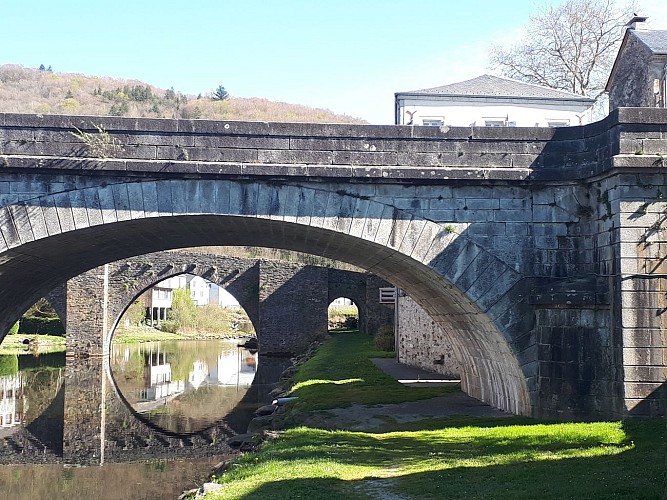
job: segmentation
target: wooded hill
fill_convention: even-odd
[[[186,95],[173,89],[161,89],[137,80],[124,80],[71,73],[57,73],[47,69],[33,69],[11,64],[0,65],[0,112],[111,116],[260,121],[337,123],[368,123],[360,119],[334,113],[328,110],[258,98],[237,98],[232,96],[223,100],[217,100],[209,95]]]

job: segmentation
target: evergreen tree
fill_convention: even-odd
[[[212,99],[215,100],[222,101],[228,99],[229,95],[224,86],[220,85],[213,91],[212,95]]]

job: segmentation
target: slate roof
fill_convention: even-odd
[[[458,96],[497,97],[550,99],[563,100],[584,100],[593,102],[593,100],[581,95],[506,78],[499,77],[486,74],[472,79],[443,86],[407,92],[400,92],[396,94]]]
[[[655,54],[667,54],[667,30],[633,30],[633,34]]]

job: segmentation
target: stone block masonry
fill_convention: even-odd
[[[213,245],[263,246],[300,251],[351,263],[402,289],[437,324],[428,343],[405,337],[417,349],[410,355],[421,364],[432,358],[434,346],[451,345],[465,392],[510,412],[548,418],[606,418],[667,414],[665,392],[666,342],[663,333],[664,211],[667,110],[621,107],[601,122],[581,127],[550,129],[511,129],[256,123],[0,114],[0,300],[2,332],[31,304],[62,282],[97,266],[167,249]],[[317,272],[292,270],[281,286],[265,282],[286,304],[298,297],[297,275],[302,276],[314,311],[329,299],[309,286]],[[124,149],[113,157],[96,157],[89,146],[70,134],[75,126],[94,134],[100,124]],[[288,347],[275,340],[276,353]]]
[[[415,366],[442,374],[454,379],[459,379],[461,370],[459,364],[460,354],[455,353],[455,348],[458,344],[455,338],[450,338],[447,332],[442,330],[416,302],[405,296],[400,296],[398,300],[398,361],[411,366]]]

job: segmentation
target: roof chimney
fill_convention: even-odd
[[[640,23],[644,23],[648,18],[649,17],[639,16],[633,13],[633,17],[624,25],[629,29],[633,30],[640,29],[645,29],[643,25]]]

